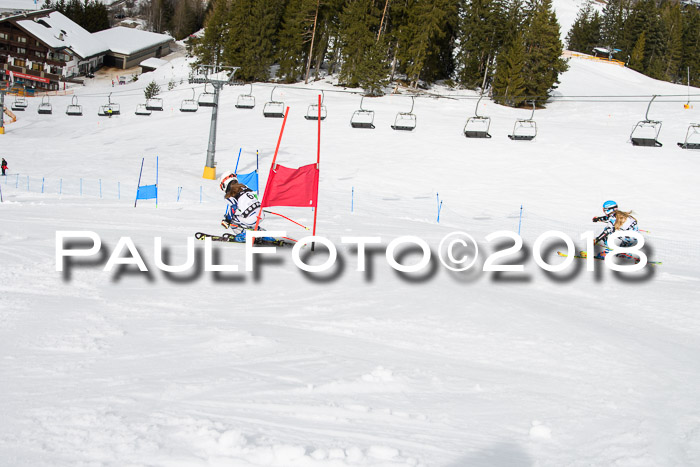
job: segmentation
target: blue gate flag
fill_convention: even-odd
[[[157,185],[147,185],[138,187],[137,194],[137,199],[153,199],[157,198]]]
[[[254,171],[246,174],[237,174],[237,178],[240,183],[244,184],[250,188],[250,189],[255,191],[259,191],[258,171]]]

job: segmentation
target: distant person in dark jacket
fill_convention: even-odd
[[[6,174],[6,170],[8,169],[7,162],[3,157],[0,166],[2,170],[2,175],[5,176]]]

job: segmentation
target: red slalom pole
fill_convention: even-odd
[[[287,107],[285,113],[280,133],[278,139],[271,167],[271,173],[274,169],[275,165],[277,156],[285,126],[289,111],[289,107]],[[262,213],[262,209],[265,205],[265,200],[268,192],[267,188],[263,195],[263,199],[261,205],[261,209],[258,214],[256,221],[255,230],[258,230],[260,219]],[[272,181],[268,179],[268,184]]]
[[[321,172],[320,171],[320,151],[321,129],[321,112],[322,96],[318,94],[318,126],[317,149],[317,171]],[[312,235],[315,236],[316,232],[317,219],[318,205],[318,182],[317,180],[316,191],[316,205],[314,208],[314,215],[313,228]],[[314,251],[315,245],[315,241],[312,244],[312,251]]]

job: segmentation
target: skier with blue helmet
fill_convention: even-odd
[[[620,211],[617,203],[611,199],[603,203],[603,209],[604,215],[592,218],[592,222],[605,222],[609,224],[603,230],[594,241],[594,245],[602,242],[606,249],[595,257],[605,258],[609,250],[608,245],[608,239],[613,232],[622,231],[638,231],[637,219],[631,215],[632,211]],[[632,246],[637,243],[636,239],[629,237],[622,236],[622,242],[620,246]]]

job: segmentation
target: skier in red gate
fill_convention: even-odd
[[[7,162],[3,157],[0,165],[2,171],[2,175],[5,176],[6,174],[6,170],[8,169]]]
[[[603,205],[604,216],[595,217],[591,220],[594,222],[606,222],[611,225],[606,226],[599,236],[595,239],[594,244],[603,243],[606,249],[595,256],[603,260],[609,251],[608,243],[608,239],[610,235],[617,231],[638,231],[637,220],[631,215],[632,211],[627,212],[619,210],[616,201],[608,200]],[[637,244],[637,240],[628,236],[624,237],[618,234],[622,238],[622,242],[620,246],[625,247],[633,246]]]
[[[219,187],[225,193],[224,197],[229,203],[223,219],[221,223],[225,228],[234,230],[237,242],[245,242],[245,230],[254,228],[259,214],[262,220],[264,216],[261,212],[261,204],[255,192],[245,185],[239,182],[236,176],[233,172],[226,172],[219,179]]]

